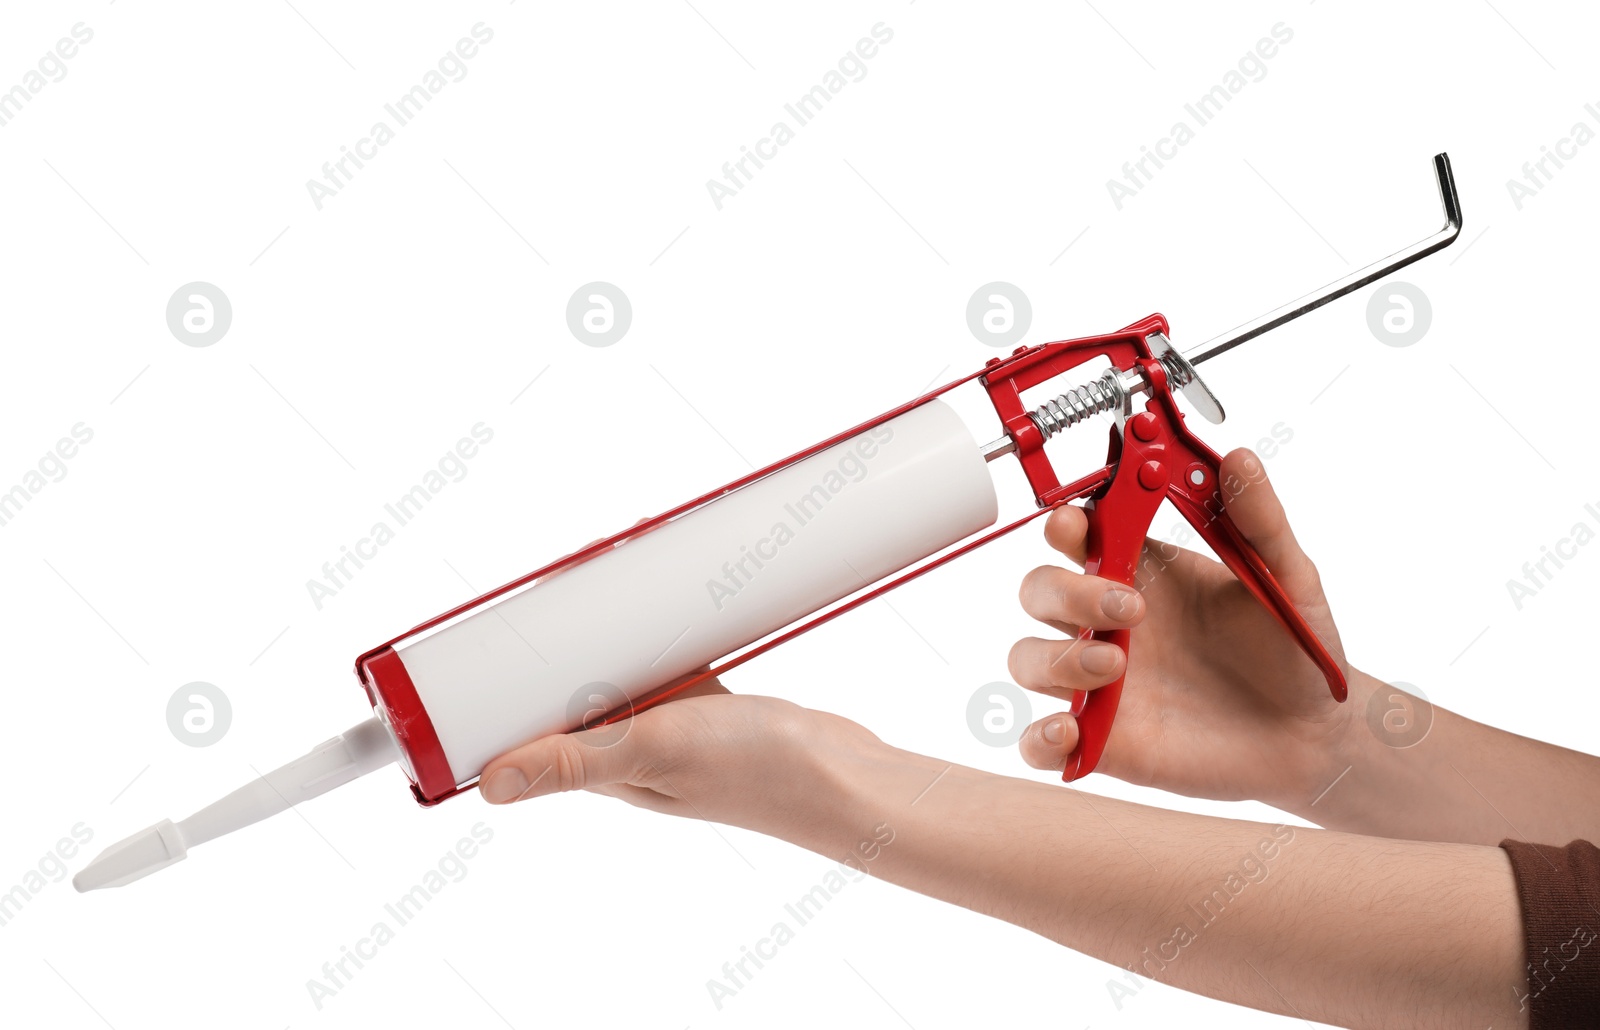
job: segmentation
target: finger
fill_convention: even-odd
[[[605,717],[610,720],[609,726],[620,724],[661,704],[702,696],[732,693],[714,675],[680,690],[677,686],[705,672],[706,667],[679,677],[649,692],[640,699],[637,706],[631,698]]]
[[[1227,512],[1234,523],[1255,548],[1291,599],[1301,604],[1321,601],[1323,597],[1319,574],[1314,564],[1301,548],[1290,526],[1285,512],[1259,458],[1249,449],[1240,448],[1230,452],[1222,461],[1221,472]]]
[[[611,727],[550,735],[527,743],[492,761],[480,774],[479,793],[490,803],[501,804],[554,793],[622,783],[638,778],[647,748],[649,722],[642,718],[629,721],[629,732],[620,735]]]
[[[732,693],[715,676],[711,676],[685,689],[680,693],[673,696],[675,700],[701,696]],[[679,679],[688,679],[707,671],[704,667]],[[665,689],[669,689],[673,684],[668,684]]]
[[[1088,516],[1081,507],[1068,505],[1057,508],[1046,519],[1044,532],[1047,543],[1081,567],[1085,565],[1087,557]],[[1156,538],[1146,537],[1142,545],[1134,581],[1143,589],[1153,586],[1158,590],[1165,589],[1160,573],[1164,570],[1176,566],[1181,569],[1204,559],[1193,552]]]
[[[533,584],[541,583],[572,568],[581,563],[575,563],[561,567],[532,581]],[[587,550],[597,544],[601,543],[607,537],[601,537],[590,541],[573,553],[577,553]],[[648,521],[648,518],[640,518],[631,529]],[[613,544],[612,548],[620,546],[627,540],[621,540]],[[653,532],[658,526],[644,532]],[[591,559],[599,555],[590,555]],[[637,535],[646,535],[642,533]]]
[[[1086,559],[1087,516],[1081,507],[1074,505],[1064,505],[1055,509],[1046,519],[1044,530],[1045,539],[1050,546],[1081,566]]]
[[[1112,644],[1077,638],[1066,640],[1048,640],[1034,637],[1020,640],[1012,647],[1008,659],[1008,668],[1013,681],[1027,689],[1060,697],[1074,690],[1090,690],[1115,681],[1125,670],[1126,657],[1121,649]]]
[[[1038,621],[1058,632],[1064,637],[1071,638],[1083,636],[1088,632],[1081,626],[1071,623],[1050,619],[1039,619]]]
[[[530,585],[537,585],[569,571],[582,562],[574,562],[560,567],[533,580]],[[601,542],[605,538],[598,538],[577,549],[576,553],[581,552]]]
[[[1079,733],[1076,719],[1068,713],[1058,713],[1037,721],[1028,727],[1019,741],[1019,750],[1025,762],[1034,769],[1059,771],[1064,768],[1067,759],[1078,743]]]
[[[725,695],[732,693],[713,676],[686,689],[681,693],[675,696],[678,699],[721,694]]]
[[[1137,591],[1116,582],[1051,566],[1040,566],[1025,576],[1019,591],[1020,606],[1033,618],[1046,622],[1064,623],[1096,629],[1128,628],[1138,624],[1145,614],[1144,600]]]

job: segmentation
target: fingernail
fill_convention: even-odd
[[[1134,615],[1136,602],[1133,594],[1126,590],[1114,589],[1104,593],[1101,604],[1102,610],[1108,617],[1120,621],[1125,621]]]
[[[1107,643],[1095,643],[1087,646],[1080,652],[1080,664],[1084,671],[1094,675],[1103,675],[1111,672],[1118,662],[1119,649],[1115,645]]]
[[[1052,744],[1059,744],[1063,742],[1065,733],[1065,722],[1063,718],[1058,717],[1047,720],[1042,726],[1042,735],[1046,742]]]
[[[513,766],[506,766],[496,771],[482,782],[481,793],[485,800],[491,803],[502,804],[516,800],[529,786],[527,779],[520,769]]]

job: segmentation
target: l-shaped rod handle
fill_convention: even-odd
[[[1361,288],[1449,245],[1458,238],[1462,225],[1462,215],[1448,155],[1440,152],[1433,159],[1440,197],[1447,223],[1441,230],[1386,258],[1364,267],[1322,288],[1184,352],[1190,364],[1197,365],[1347,294]]]

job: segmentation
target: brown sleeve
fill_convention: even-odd
[[[1530,1017],[1530,1030],[1600,1026],[1600,850],[1587,841],[1575,841],[1563,848],[1505,840],[1499,846],[1506,851],[1512,863],[1524,920],[1527,963],[1526,995],[1521,1000]]]

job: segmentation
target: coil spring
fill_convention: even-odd
[[[1174,351],[1170,351],[1159,358],[1167,375],[1170,388],[1177,390],[1187,386],[1195,379],[1195,373],[1192,366]]]
[[[1046,440],[1078,423],[1103,412],[1118,408],[1123,404],[1126,392],[1117,369],[1111,369],[1098,379],[1074,388],[1045,403],[1029,413],[1032,421]]]

